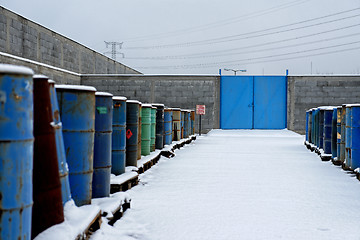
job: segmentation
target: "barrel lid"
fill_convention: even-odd
[[[332,111],[334,107],[332,106],[322,106],[318,107],[318,109],[323,110],[331,110]]]
[[[126,97],[118,96],[113,96],[113,100],[125,101],[128,99]]]
[[[34,73],[32,69],[26,67],[14,65],[8,64],[0,64],[0,73],[18,74],[21,75],[34,75]]]
[[[164,111],[172,111],[172,108],[165,108]]]
[[[359,107],[360,105],[360,104],[346,104],[346,107]]]
[[[114,96],[110,93],[106,92],[96,92],[95,95],[98,96],[102,96],[111,97]]]
[[[156,107],[165,107],[165,105],[164,104],[156,103],[151,104]]]
[[[137,100],[128,100],[125,102],[130,103],[142,104]]]
[[[181,111],[181,109],[179,108],[172,108],[173,111]]]
[[[55,87],[56,89],[71,90],[85,91],[89,91],[96,92],[96,88],[91,86],[77,85],[55,85]]]
[[[55,84],[55,81],[50,79],[48,79],[48,83],[51,84]]]
[[[48,80],[50,78],[46,76],[41,74],[35,74],[33,77],[34,81],[35,79],[42,80],[40,79],[44,80]]]
[[[152,105],[150,104],[142,104],[142,107],[147,108],[152,108]]]

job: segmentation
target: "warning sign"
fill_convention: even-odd
[[[132,136],[133,135],[130,129],[128,129],[126,133],[127,140],[128,138],[129,140]]]
[[[205,115],[205,105],[196,105],[196,114],[199,115]]]

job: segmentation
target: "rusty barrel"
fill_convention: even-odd
[[[0,239],[30,239],[31,235],[31,223],[33,198],[32,193],[33,151],[33,77],[33,71],[28,68],[10,65],[0,64],[0,214]]]
[[[342,108],[343,107],[339,106],[337,108],[337,121],[336,125],[337,133],[337,161],[340,161],[340,151],[341,147],[340,149],[341,137],[341,123],[342,115],[341,117]]]
[[[360,104],[355,104],[351,106],[352,111],[351,112],[351,132],[352,136],[351,141],[352,141],[351,146],[351,168],[354,170],[360,167]]]
[[[351,105],[347,104],[346,106],[345,104],[345,161],[344,163],[346,168],[349,169],[351,168],[351,160],[352,162],[351,155],[351,150],[352,136],[351,132],[352,128],[351,124],[351,120],[352,112],[351,114],[352,109]]]
[[[150,150],[151,152],[155,151],[155,147],[156,131],[156,112],[157,108],[153,106],[151,108],[151,135],[150,146]]]
[[[165,134],[164,141],[165,145],[170,145],[172,142],[172,117],[173,119],[172,113],[172,109],[170,108],[166,108],[164,111],[164,136]]]
[[[61,187],[57,155],[54,124],[50,96],[50,89],[47,76],[35,75],[34,78],[34,135],[35,139],[34,146],[33,175],[33,200],[34,202],[32,216],[32,238],[36,237],[39,233],[54,225],[64,221],[64,214],[62,200]]]
[[[138,125],[139,123],[138,132],[138,141],[137,148],[138,146],[137,153],[137,160],[140,160],[141,158],[141,154],[142,138],[142,119],[141,121],[142,117],[142,104],[140,101],[139,108],[139,118]]]
[[[142,105],[141,116],[141,154],[145,156],[149,155],[150,153],[151,132],[151,113],[152,105],[150,104],[144,104]]]
[[[112,165],[111,169],[111,173],[117,175],[125,173],[126,153],[125,154],[126,148],[126,97],[113,96],[113,112],[112,135],[112,146],[111,165]]]
[[[181,109],[181,117],[180,115],[181,119],[180,117],[181,131],[181,139],[185,138],[184,137],[184,128],[185,122],[184,124],[185,118],[185,110],[183,109]]]
[[[92,190],[92,198],[96,198],[109,197],[110,193],[111,160],[111,151],[112,129],[113,109],[113,105],[112,94],[105,92],[96,92],[95,95],[96,100],[95,107],[95,126],[94,149],[93,171]]]
[[[156,130],[155,147],[157,149],[162,149],[164,146],[164,104],[151,104],[157,108],[156,113]]]
[[[173,140],[175,141],[179,141],[181,138],[181,127],[180,118],[181,112],[180,108],[173,108]]]
[[[66,85],[55,85],[63,127],[63,136],[67,162],[69,166],[69,177],[71,193],[74,200],[77,206],[80,206],[91,203],[92,191],[93,162],[94,146],[95,120],[95,96],[96,88],[88,86]]]
[[[191,114],[190,112],[191,116],[191,135],[195,135],[195,110],[191,110]]]
[[[137,167],[137,162],[138,140],[139,118],[139,109],[140,102],[135,100],[127,100],[126,103],[127,104],[126,111],[126,123],[127,121],[126,130],[126,166],[133,166]]]
[[[55,82],[52,80],[48,80],[50,89],[50,97],[52,110],[55,133],[56,147],[58,162],[59,169],[59,173],[61,185],[62,199],[63,205],[71,199],[71,194],[69,180],[68,171],[68,167],[65,154],[64,142],[63,141],[62,126],[57,99],[57,96],[55,88]]]

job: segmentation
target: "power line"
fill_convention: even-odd
[[[142,67],[138,67],[136,68],[147,69],[149,68],[154,69],[161,69],[188,68],[195,68],[212,67],[225,64],[231,63],[246,62],[246,61],[251,62],[255,60],[263,59],[293,55],[309,52],[316,51],[340,47],[357,44],[360,43],[360,41],[353,41],[355,42],[351,42],[342,44],[338,44],[325,47],[315,48],[305,50],[301,51],[290,52],[281,54],[271,55],[260,57],[243,59],[227,61],[210,63],[192,64],[185,65],[167,66],[162,66]],[[322,55],[326,53],[321,53],[319,54],[312,54],[308,56],[313,56]],[[355,48],[350,48],[353,49],[359,49],[360,47],[360,46]],[[342,50],[338,50],[334,52],[339,52]],[[248,63],[241,63],[243,65]],[[333,52],[329,52],[327,53],[331,53]]]
[[[241,21],[247,20],[253,18],[263,16],[270,13],[277,12],[277,11],[291,7],[311,1],[312,0],[297,0],[292,2],[279,5],[266,9],[251,13],[247,14],[237,17],[226,19],[219,21],[190,28],[174,31],[172,31],[160,34],[154,34],[146,35],[141,37],[137,37],[125,39],[125,41],[129,40],[133,42],[146,40],[153,39],[165,38],[182,35],[183,34],[189,34],[187,33],[202,31],[223,26]]]
[[[324,42],[350,37],[356,36],[360,35],[360,31],[359,33],[356,33],[339,36],[335,37],[322,39],[313,41],[311,41],[283,46],[276,47],[263,49],[253,50],[249,51],[237,52],[225,53],[214,55],[203,55],[186,57],[182,56],[178,57],[174,56],[158,57],[147,58],[143,57],[137,58],[129,58],[127,59],[132,59],[153,60],[159,60],[180,59],[186,59],[207,58],[212,58],[222,56],[227,56],[243,54],[252,53],[264,52],[268,51],[277,50],[294,47],[302,46],[306,45],[319,43]],[[242,48],[246,50],[246,47]]]
[[[255,35],[252,35],[253,34],[264,32],[271,30],[274,30],[290,26],[301,24],[308,22],[314,21],[325,18],[353,11],[359,10],[360,8],[357,8],[345,11],[308,20],[295,23],[289,24],[284,25],[267,29],[245,33],[228,36],[218,38],[214,38],[205,40],[189,42],[172,44],[160,45],[155,46],[129,47],[123,49],[143,49],[141,50],[150,49],[169,48],[182,47],[186,47],[211,44],[249,39],[254,38],[272,35],[286,32],[298,30],[313,27],[345,20],[353,18],[360,16],[360,14],[357,14],[350,16],[340,18],[312,24],[278,31],[268,33],[264,33]],[[250,35],[252,36],[246,36]]]

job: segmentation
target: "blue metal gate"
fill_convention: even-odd
[[[287,80],[285,76],[221,76],[221,103],[220,124],[222,129],[282,129],[286,128],[286,104]]]

